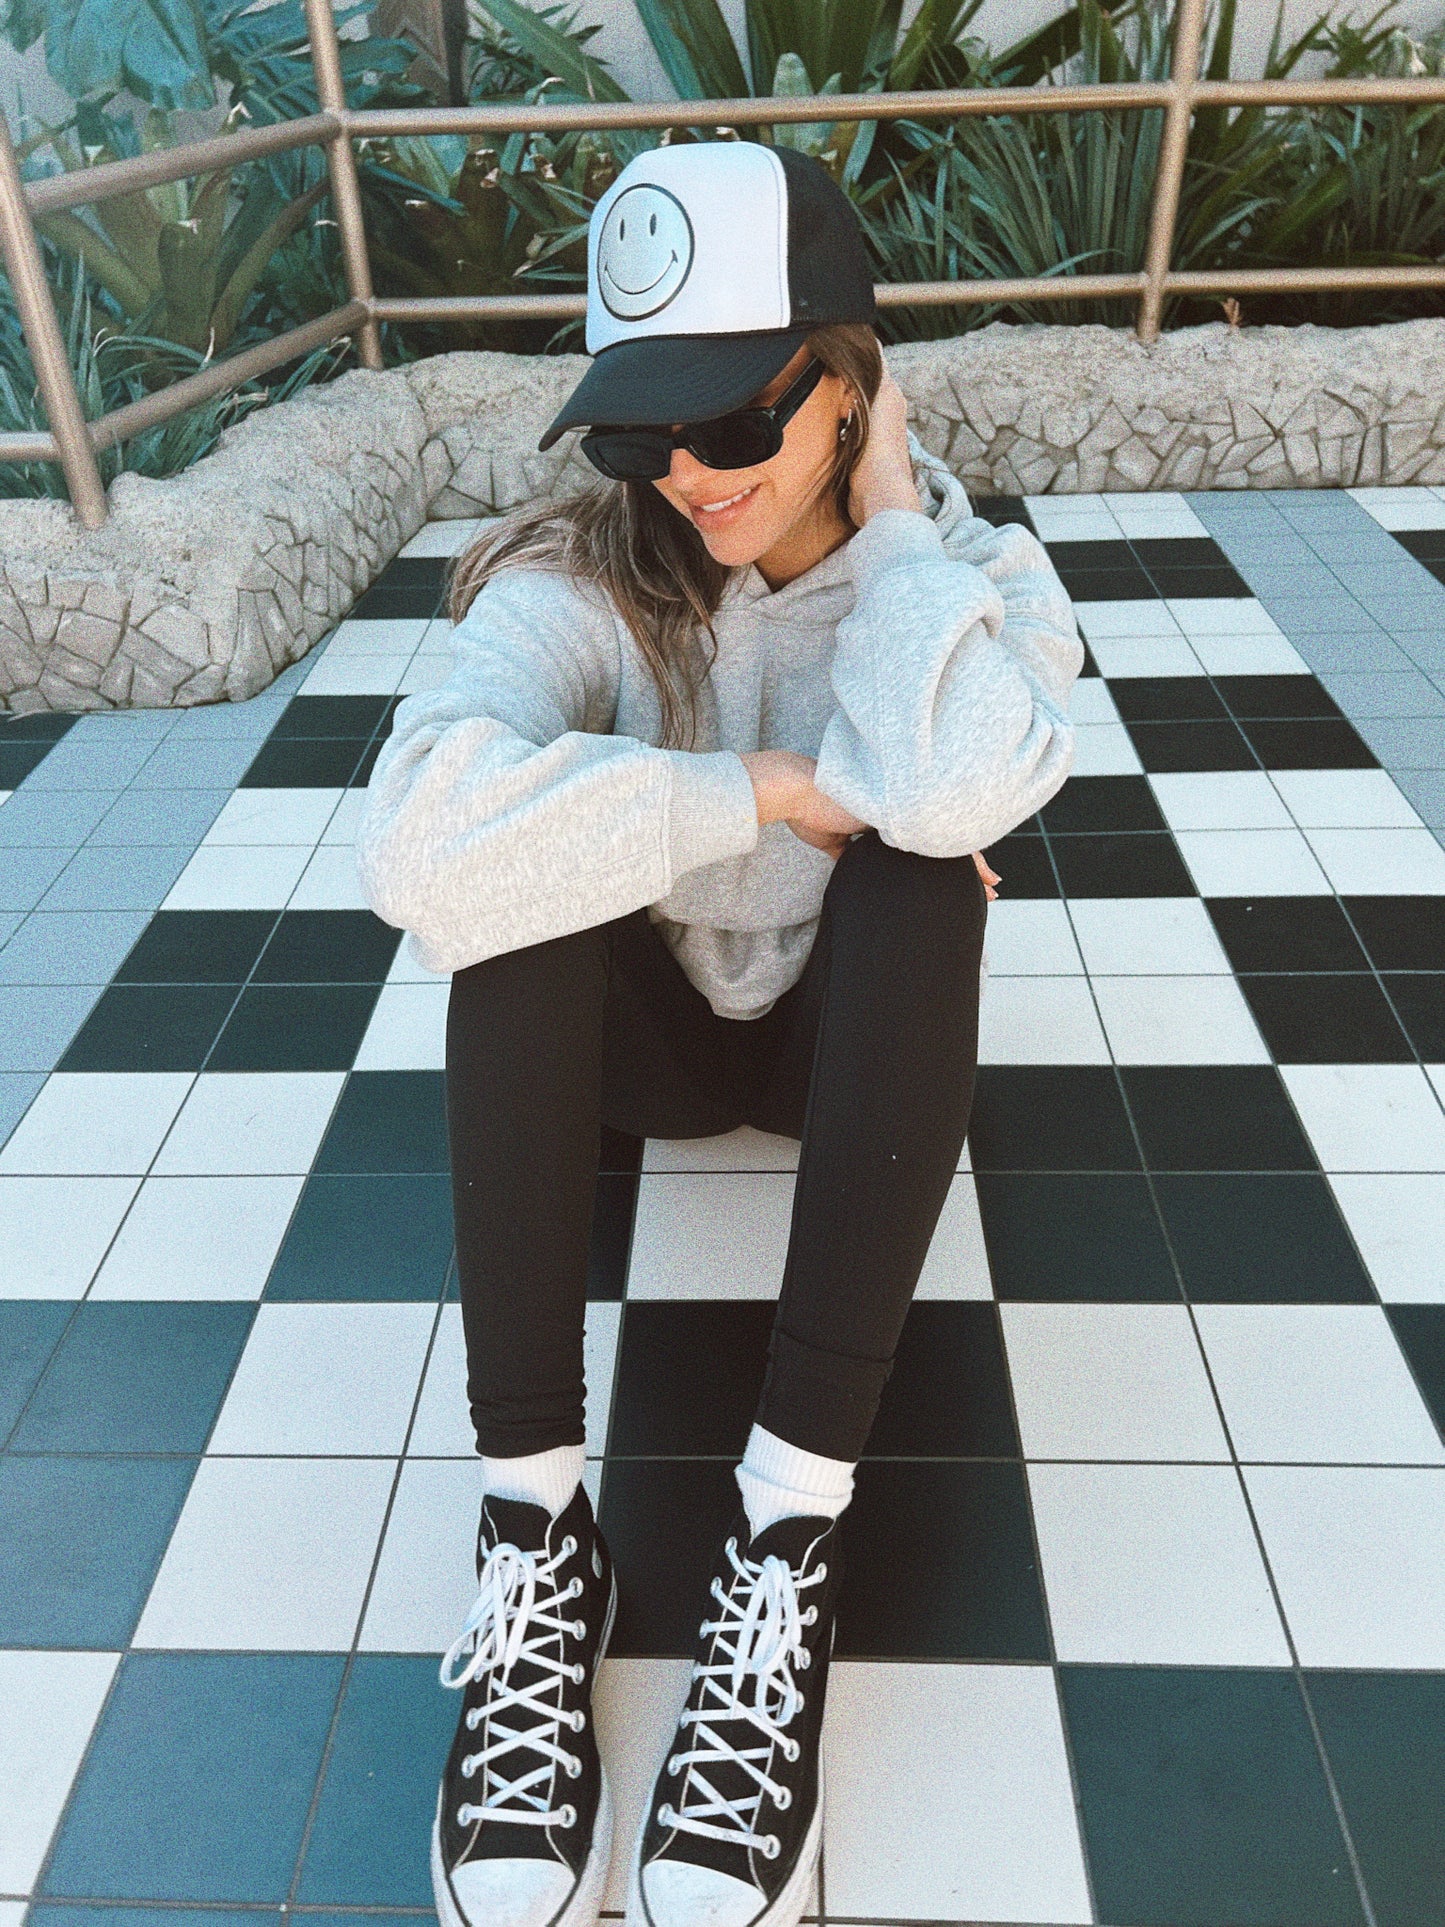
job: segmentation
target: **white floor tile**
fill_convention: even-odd
[[[346,1651],[352,1642],[395,1471],[389,1460],[207,1459],[202,1462],[160,1568],[133,1642],[140,1648]]]
[[[362,1651],[441,1653],[454,1641],[477,1594],[475,1551],[478,1519],[483,1492],[481,1461],[472,1459],[408,1460],[402,1470],[360,1639]]]
[[[1362,1258],[1383,1302],[1445,1302],[1445,1175],[1417,1173],[1334,1174],[1328,1180]]]
[[[146,1181],[93,1285],[92,1299],[159,1300],[254,1300],[260,1297],[303,1185],[300,1176],[274,1177],[152,1177]]]
[[[70,1072],[52,1074],[0,1153],[0,1174],[144,1175],[194,1081],[191,1073]]]
[[[703,1138],[671,1140],[650,1139],[645,1142],[641,1169],[645,1172],[718,1172],[796,1171],[800,1145],[796,1139],[743,1126],[733,1132]]]
[[[1007,900],[1002,897],[988,907],[986,940],[992,976],[1065,975],[1082,973],[1083,967],[1065,906],[1060,900],[1042,899]]]
[[[306,1175],[324,1134],[346,1074],[339,1072],[202,1073],[154,1164],[157,1175]]]
[[[452,654],[448,652],[419,652],[411,661],[399,682],[398,691],[403,696],[418,693],[436,688],[446,681],[452,670]]]
[[[1085,675],[1076,680],[1069,694],[1068,707],[1071,718],[1077,725],[1096,724],[1118,724],[1121,720],[1108,683],[1102,675]]]
[[[1200,893],[1206,897],[1330,894],[1330,884],[1301,832],[1292,830],[1199,831],[1178,833],[1175,839]]]
[[[366,806],[367,792],[359,788],[351,788],[343,792],[335,812],[329,820],[321,841],[323,847],[345,846],[354,847],[360,822]]]
[[[1136,677],[1197,677],[1202,673],[1200,664],[1189,643],[1173,629],[1160,634],[1097,636],[1090,625],[1087,630],[1089,645],[1102,676],[1118,680]],[[1089,623],[1091,609],[1102,605],[1085,605],[1079,612],[1081,622]],[[1154,605],[1141,604],[1126,606],[1150,607]]]
[[[974,1181],[971,1175],[958,1175],[953,1179],[918,1281],[915,1298],[929,1300],[991,1300],[993,1292]]]
[[[1249,635],[1278,636],[1283,633],[1256,598],[1200,598],[1167,598],[1167,607],[1186,637],[1217,636],[1240,637]]]
[[[325,649],[328,659],[349,655],[411,655],[421,643],[430,624],[428,618],[403,618],[399,619],[348,619],[339,625]]]
[[[460,1308],[455,1304],[443,1306],[408,1447],[411,1457],[473,1458],[476,1451],[466,1392],[466,1358]],[[584,1368],[587,1386],[586,1451],[589,1457],[600,1457],[605,1448],[620,1326],[620,1305],[613,1302],[592,1302],[587,1305],[584,1335]]]
[[[446,1061],[446,1025],[450,988],[449,980],[429,983],[384,984],[354,1062],[357,1070],[444,1070]]]
[[[1354,488],[1347,492],[1386,530],[1409,530],[1445,527],[1445,503],[1428,487],[1403,487]]]
[[[265,845],[294,845],[312,848],[325,832],[346,791],[338,787],[328,788],[241,788],[232,794],[204,839],[201,847]]]
[[[1186,1306],[1181,1304],[1009,1303],[1000,1306],[1023,1453],[1030,1459],[1229,1460],[1230,1453]]]
[[[1190,643],[1204,671],[1213,676],[1275,674],[1310,674],[1308,663],[1282,635],[1253,635],[1239,636],[1194,634]]]
[[[1290,1663],[1288,1650],[1235,1470],[1224,1466],[1032,1464],[1027,1473],[1055,1644],[1061,1662],[1122,1664],[1282,1666]]]
[[[627,1292],[628,1298],[773,1298],[779,1293],[786,1256],[794,1188],[792,1174],[764,1173],[741,1176],[702,1174],[644,1174],[640,1182]]]
[[[1235,1449],[1241,1461],[1445,1464],[1445,1451],[1382,1308],[1368,1305],[1205,1305],[1197,1307],[1199,1326]]]
[[[1203,903],[1196,897],[1176,898],[1080,898],[1070,900],[1068,910],[1086,966],[1091,975],[1229,975],[1232,969]]]
[[[331,695],[392,695],[398,690],[412,659],[412,654],[347,654],[324,657],[306,678],[299,692],[308,696]]]
[[[25,1895],[34,1887],[74,1779],[119,1662],[119,1654],[103,1652],[29,1651],[0,1651],[0,1703],[6,1710],[0,1729],[0,1890]]]
[[[1142,773],[1143,766],[1127,729],[1121,724],[1081,724],[1075,731],[1076,750],[1072,774],[1079,776],[1133,775]]]
[[[161,906],[166,910],[284,909],[310,855],[306,846],[282,845],[247,846],[201,846],[191,858]]]
[[[1445,1669],[1445,1470],[1412,1468],[1258,1467],[1247,1468],[1245,1477],[1268,1557],[1302,1664],[1308,1667]]]
[[[135,1177],[0,1176],[0,1299],[78,1299],[83,1296],[137,1190]]]
[[[1122,977],[1094,976],[1091,981],[1115,1060],[1126,1065],[1270,1063],[1272,1059],[1234,977],[1149,975]]]
[[[1170,829],[1176,833],[1189,831],[1294,829],[1291,815],[1264,771],[1152,773],[1149,782]]]
[[[829,1914],[866,1921],[891,1920],[1081,1923],[1092,1920],[1055,1683],[1048,1667],[852,1662],[833,1665],[824,1733],[828,1795],[825,1825],[826,1888]]]
[[[1412,829],[1313,829],[1308,832],[1309,843],[1334,888],[1342,894],[1445,894],[1445,851],[1427,828]]]
[[[439,984],[450,987],[452,973],[446,972],[441,973],[430,971],[414,958],[410,939],[404,937],[398,947],[386,979],[388,984]]]
[[[261,1305],[207,1448],[214,1454],[396,1455],[403,1451],[437,1310],[424,1303],[269,1303]]]
[[[469,544],[482,526],[482,520],[477,518],[457,518],[428,521],[398,552],[402,558],[419,557],[448,557],[459,552]]]
[[[669,1752],[678,1717],[687,1698],[691,1663],[684,1659],[607,1659],[600,1668],[594,1702],[598,1742],[612,1790],[615,1816],[613,1856],[602,1904],[607,1913],[621,1913],[626,1906],[633,1845],[645,1816],[654,1777]],[[810,1900],[803,1915],[816,1914],[816,1900]]]
[[[1180,639],[1183,632],[1163,600],[1131,599],[1120,601],[1076,601],[1075,606],[1097,659],[1097,642],[1121,639]],[[1101,672],[1106,675],[1113,674],[1100,661]]]
[[[984,1064],[1043,1064],[1108,1063],[1109,1054],[1086,978],[1055,977],[1051,978],[990,978],[984,994],[980,1014],[979,1063]]]
[[[1445,1172],[1445,1118],[1423,1071],[1407,1064],[1325,1065],[1282,1065],[1280,1073],[1299,1112],[1321,1166],[1326,1172],[1391,1171]]]
[[[1132,500],[1115,496],[1109,499],[1121,533],[1127,538],[1159,539],[1194,538],[1206,537],[1208,532],[1196,514],[1177,496],[1168,508],[1153,507],[1153,498],[1146,498],[1136,505]]]
[[[353,847],[349,844],[321,845],[310,858],[287,905],[288,909],[331,909],[342,910],[365,909],[369,906],[360,885]]]
[[[1271,772],[1270,779],[1300,827],[1307,830],[1324,828],[1391,829],[1420,827],[1421,820],[1388,772],[1383,769],[1329,769],[1321,770],[1279,770]]]

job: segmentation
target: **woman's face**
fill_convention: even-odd
[[[850,391],[840,377],[827,372],[785,429],[783,448],[767,462],[744,469],[710,470],[684,449],[673,449],[669,475],[653,483],[670,504],[697,527],[711,556],[726,567],[743,567],[758,561],[816,522],[843,530],[829,492],[820,493],[836,453],[840,424],[850,407]],[[810,352],[806,345],[748,405],[769,406],[778,400],[808,362]]]

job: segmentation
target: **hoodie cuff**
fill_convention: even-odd
[[[855,587],[861,591],[877,578],[896,568],[905,567],[920,561],[938,561],[946,559],[941,536],[932,516],[903,509],[886,509],[873,516],[848,542],[846,552],[849,558]]]
[[[750,776],[739,754],[730,751],[698,752],[672,750],[661,752],[669,758],[670,782],[667,836],[670,876],[674,879],[698,867],[751,852],[756,845],[759,831],[756,797]]]

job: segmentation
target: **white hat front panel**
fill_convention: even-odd
[[[787,185],[782,165],[770,149],[753,142],[710,142],[652,150],[632,160],[596,206],[589,225],[586,348],[592,354],[623,341],[658,336],[771,331],[790,326]]]

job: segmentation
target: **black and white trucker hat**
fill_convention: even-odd
[[[778,374],[813,330],[824,325],[876,320],[872,278],[857,218],[847,198],[818,161],[794,151],[747,141],[718,141],[657,148],[632,160],[597,204],[589,224],[586,346],[595,361],[538,444],[543,451],[576,426],[657,426],[710,419],[741,406]]]

